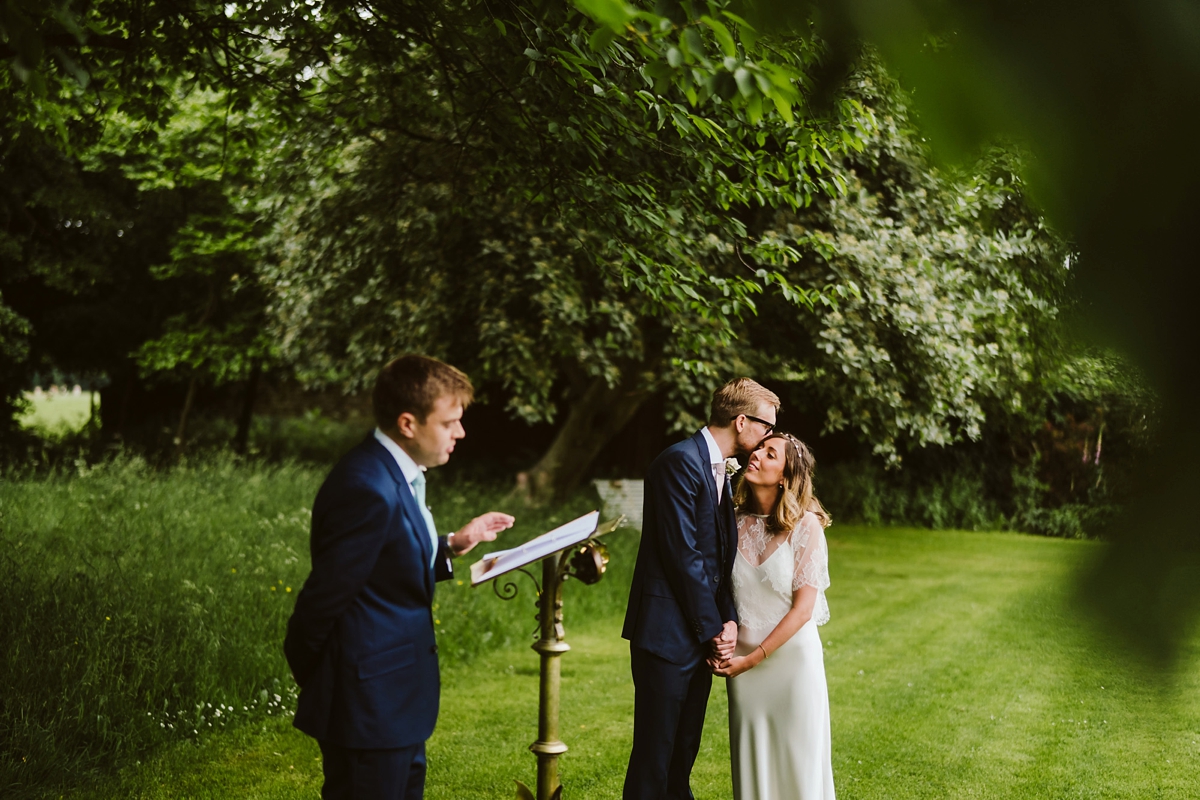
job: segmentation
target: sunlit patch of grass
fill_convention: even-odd
[[[1074,575],[1103,544],[1007,534],[938,532],[837,526],[830,528],[833,620],[823,630],[833,723],[834,773],[842,800],[930,798],[1195,798],[1200,794],[1200,673],[1195,645],[1172,677],[1142,673],[1082,620],[1073,599]],[[515,777],[532,784],[536,763],[526,747],[537,736],[537,655],[530,649],[533,607],[528,593],[509,603],[465,587],[443,587],[438,594],[444,609],[460,602],[489,605],[498,626],[507,626],[510,645],[444,664],[441,718],[429,746],[430,769],[427,796],[433,800],[511,800]],[[630,745],[633,695],[626,644],[618,635],[635,539],[618,533],[611,574],[595,586],[567,585],[565,613],[569,652],[563,656],[562,737],[570,748],[560,766],[567,797],[615,800],[620,792]],[[173,745],[145,763],[91,784],[75,798],[312,798],[321,781],[317,745],[279,717]],[[730,797],[725,688],[715,682],[692,788],[701,800]]]
[[[92,417],[93,403],[95,408],[95,413],[99,414],[99,393],[83,392],[78,396],[68,392],[52,395],[43,392],[39,397],[28,391],[24,398],[27,402],[26,410],[17,421],[22,427],[36,431],[44,435],[58,435],[80,431]]]

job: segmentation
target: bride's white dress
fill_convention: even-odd
[[[727,681],[734,800],[834,800],[829,706],[822,645],[816,628],[830,619],[824,590],[829,586],[828,549],[822,526],[815,514],[808,512],[788,536],[767,536],[763,517],[738,513],[738,554],[733,571],[733,587],[740,624],[736,654],[747,655],[763,641],[791,608],[794,591],[807,584],[819,590],[810,621],[759,665]]]

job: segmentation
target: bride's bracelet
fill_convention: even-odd
[[[758,645],[758,646],[760,650],[761,649],[764,654],[764,660],[768,659],[769,657],[766,650],[765,649],[762,644]]]

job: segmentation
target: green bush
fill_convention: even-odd
[[[1011,467],[1007,480],[1001,480],[983,459],[949,458],[939,462],[889,471],[875,460],[864,459],[836,464],[818,471],[816,486],[819,497],[836,520],[874,525],[900,525],[942,529],[979,530],[1012,530],[1069,538],[1081,538],[1101,529],[1116,509],[1100,483],[1090,494],[1087,503],[1055,503],[1048,486],[1038,478],[1038,461]]]
[[[326,465],[334,463],[364,438],[376,426],[372,420],[358,418],[340,420],[326,415],[317,407],[294,416],[255,415],[252,420],[247,445],[247,455],[253,459],[274,462],[300,461]],[[214,415],[200,415],[189,428],[188,452],[191,457],[213,457],[227,451],[235,438],[236,424],[228,418]],[[157,445],[164,457],[172,455],[174,448],[168,432]]]
[[[1089,531],[1101,530],[1118,509],[1103,489],[1103,484],[1098,484],[1089,492],[1088,503],[1064,503],[1056,505],[1048,501],[1049,486],[1038,477],[1038,461],[1036,457],[1028,466],[1013,466],[1011,473],[1012,509],[1007,521],[1011,528],[1024,531],[1067,538],[1085,538]]]
[[[138,459],[125,457],[92,468],[84,464],[35,476],[10,472],[0,483],[0,622],[6,638],[0,661],[0,784],[6,797],[125,764],[165,742],[294,709],[294,688],[281,649],[286,622],[308,569],[309,507],[326,470],[292,464],[267,466],[218,457],[160,472]],[[502,602],[487,588],[469,589],[468,564],[479,556],[473,553],[456,565],[456,582],[439,586],[435,610],[444,659],[464,662],[489,649],[532,637],[535,612],[528,584],[515,602]],[[432,479],[429,496],[440,526],[450,531],[480,512],[495,508],[514,512],[519,522],[496,546],[509,546],[596,507],[584,493],[553,509],[526,509],[505,498],[504,487],[465,482],[448,472]],[[591,615],[610,615],[624,607],[637,537],[631,531],[610,536],[614,570],[597,587],[568,586],[568,626]]]
[[[874,525],[910,525],[937,529],[994,530],[1007,527],[999,504],[989,496],[982,471],[967,467],[923,475],[915,471],[887,470],[875,460],[838,463],[818,471],[816,487],[819,496],[836,520]]]

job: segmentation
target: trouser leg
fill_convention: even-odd
[[[712,673],[701,663],[692,672],[677,724],[675,740],[669,770],[666,796],[672,800],[692,800],[693,795],[690,790],[690,775],[697,757],[701,741],[708,700],[711,692]]]
[[[686,747],[676,758],[675,751],[680,745],[681,718],[691,725],[697,718],[696,710],[685,706],[696,701],[700,694],[702,680],[695,682],[694,673],[703,668],[703,661],[697,657],[685,664],[674,664],[631,644],[631,665],[635,689],[634,738],[623,794],[624,800],[662,800],[667,797],[691,798],[687,779],[698,748],[700,730],[690,731],[683,737]],[[682,782],[682,793],[668,794],[673,772],[681,773],[674,783]],[[698,717],[702,726],[704,712],[701,708]]]
[[[353,789],[351,763],[351,750],[319,740],[322,757],[324,780],[321,791],[321,800],[353,800]]]
[[[397,749],[351,749],[320,742],[325,780],[322,790],[322,800],[422,800],[426,768],[424,743]]]
[[[416,751],[410,761],[405,791],[402,796],[403,800],[423,800],[423,795],[427,768],[425,746],[423,742],[415,747]]]

